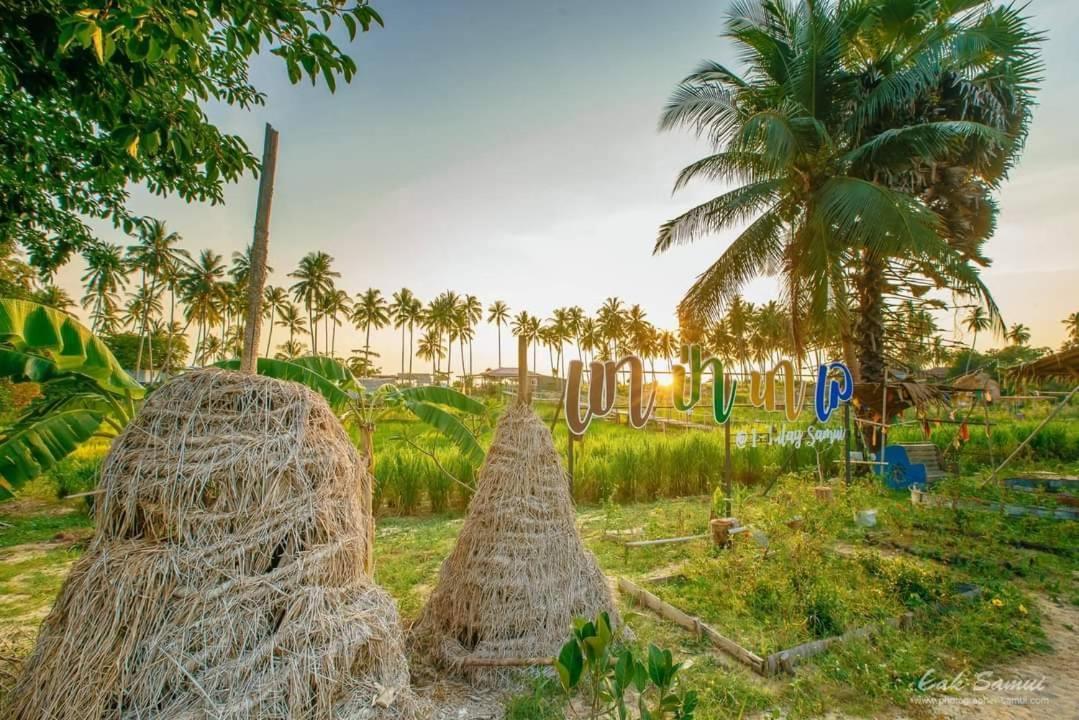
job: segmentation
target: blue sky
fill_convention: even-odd
[[[734,235],[721,235],[655,258],[651,251],[657,225],[721,189],[704,184],[670,195],[677,170],[708,150],[687,134],[658,134],[657,114],[675,83],[704,58],[735,63],[731,46],[720,38],[726,1],[686,0],[664,4],[637,0],[573,2],[376,0],[387,25],[359,37],[349,50],[359,66],[359,76],[332,95],[324,86],[289,86],[283,67],[267,54],[256,59],[251,74],[270,102],[254,112],[210,107],[212,118],[260,150],[263,123],[269,121],[282,132],[270,241],[271,283],[287,284],[286,274],[303,254],[318,249],[334,255],[342,286],[354,294],[372,286],[388,295],[404,285],[426,300],[446,288],[477,295],[486,304],[496,299],[545,317],[556,306],[576,304],[591,312],[611,294],[642,305],[656,324],[674,327],[674,306],[695,275],[721,252]],[[1008,321],[1032,326],[1034,344],[1057,345],[1063,337],[1060,318],[1079,307],[1078,203],[1073,185],[1079,154],[1074,136],[1079,59],[1079,17],[1071,0],[1032,0],[1029,10],[1050,36],[1046,46],[1047,77],[1025,157],[1001,193],[1000,227],[987,249],[995,265],[984,274]],[[165,219],[193,252],[208,246],[227,255],[250,242],[257,181],[248,179],[227,189],[225,206],[191,205],[133,190],[135,211]],[[398,368],[400,338],[385,329],[373,341],[387,371]],[[495,329],[483,327],[476,338],[476,368],[496,365]],[[772,285],[766,280],[754,283],[745,294],[754,301],[768,300]],[[63,284],[78,293],[78,263],[60,273]],[[342,331],[338,351],[361,346],[359,333]],[[127,244],[124,237],[103,229],[104,238]]]

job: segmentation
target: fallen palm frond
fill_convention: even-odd
[[[480,684],[497,684],[509,677],[496,666],[496,659],[548,657],[556,654],[568,635],[575,617],[594,617],[603,610],[616,617],[610,589],[592,554],[585,549],[577,532],[568,483],[550,433],[541,419],[527,406],[513,406],[502,416],[478,479],[477,489],[453,552],[442,566],[437,586],[412,630],[419,652],[442,666],[461,671]]]
[[[184,718],[413,718],[415,713],[396,605],[362,570],[370,548],[370,519],[359,504],[361,495],[370,491],[371,476],[323,398],[296,384],[216,370],[188,373],[157,390],[115,443],[104,464],[96,512],[97,535],[68,578],[8,701],[6,717],[69,720],[151,717]]]

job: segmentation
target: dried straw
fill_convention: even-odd
[[[510,407],[500,419],[465,520],[452,554],[442,565],[438,583],[411,632],[417,653],[482,685],[501,685],[513,677],[505,671],[469,666],[478,660],[553,656],[568,638],[574,617],[593,617],[604,609],[617,618],[609,586],[594,557],[580,542],[566,477],[549,430],[529,406]]]
[[[361,571],[368,553],[369,518],[357,500],[372,481],[348,437],[322,398],[300,385],[217,370],[186,373],[156,391],[113,446],[103,466],[95,538],[66,581],[11,697],[4,717],[62,720],[240,718],[414,718],[417,712],[395,603]]]

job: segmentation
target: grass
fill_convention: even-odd
[[[765,682],[682,629],[624,603],[621,610],[639,645],[670,647],[686,665],[685,682],[701,694],[701,718],[738,718],[779,707],[793,719],[833,711],[874,716],[897,706],[916,716],[915,681],[930,666],[942,674],[981,668],[1044,647],[1034,592],[1079,605],[1077,556],[1079,523],[971,511],[911,506],[908,494],[888,491],[870,477],[846,487],[836,483],[834,502],[821,505],[811,492],[821,473],[834,474],[835,447],[818,454],[812,447],[749,447],[732,450],[736,473],[734,515],[768,537],[767,552],[746,533],[730,550],[716,551],[705,541],[625,551],[620,540],[705,534],[723,467],[723,432],[635,431],[600,420],[576,449],[575,491],[581,535],[609,576],[625,575],[760,654],[914,610],[918,617],[913,631],[886,630],[870,638],[842,644],[804,664],[795,677]],[[396,598],[406,621],[417,616],[458,533],[474,472],[443,439],[402,418],[388,417],[378,425],[375,441],[378,512],[375,579]],[[89,486],[105,446],[88,447],[53,472],[23,488],[20,500],[0,507],[0,636],[18,638],[4,653],[24,654],[92,525],[84,501],[56,499]],[[565,701],[555,684],[540,678],[507,704],[507,719],[543,720],[564,717]],[[1079,450],[1072,454],[1077,425],[1070,415],[1039,449],[1048,459],[1023,458],[1017,468],[1079,473]],[[1000,486],[984,483],[989,468],[972,460],[965,475],[942,483],[934,492],[999,501]],[[1038,418],[1019,420],[994,410],[993,453],[999,458]],[[984,590],[981,598],[967,603],[946,603],[942,613],[922,609],[949,598],[958,583],[975,583]],[[1060,501],[1053,493],[1006,493],[1007,502],[1052,507]],[[879,526],[866,530],[851,521],[855,510],[876,508]],[[903,426],[891,439],[921,439],[921,429]],[[650,584],[648,577],[679,571],[684,579]],[[947,445],[954,426],[934,430],[933,441]],[[490,440],[491,418],[475,426],[483,444]],[[565,426],[555,425],[556,446],[566,448]],[[803,528],[793,531],[785,522],[801,515]]]

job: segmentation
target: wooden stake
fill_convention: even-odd
[[[269,228],[278,142],[278,133],[268,122],[265,127],[264,147],[251,252],[248,285],[248,300],[240,371],[249,374],[256,374],[258,350],[262,319],[262,299],[266,276]]]
[[[528,405],[530,402],[530,388],[528,366],[528,339],[521,335],[518,340],[518,403],[522,405]]]

